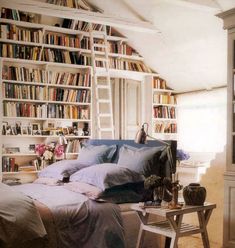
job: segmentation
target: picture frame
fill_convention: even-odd
[[[20,153],[20,148],[18,147],[5,147],[5,151],[7,154]]]
[[[28,125],[28,135],[32,135],[32,125],[30,125],[32,124]]]
[[[21,135],[28,135],[28,126],[21,126]]]
[[[11,125],[7,125],[6,128],[6,135],[12,135],[12,130]]]
[[[12,135],[17,135],[16,125],[15,127],[15,125],[11,125],[11,129]]]
[[[2,135],[6,135],[6,131],[8,124],[8,122],[2,122]]]
[[[34,144],[29,144],[29,151],[31,152],[35,152],[36,145]]]
[[[15,126],[17,135],[21,135],[21,124],[22,126],[21,122],[17,121],[16,123],[15,121]]]
[[[69,134],[69,130],[68,127],[63,127],[62,129],[63,135],[68,135]]]
[[[40,124],[38,123],[33,123],[31,124],[32,128],[32,135],[40,135],[41,133]]]

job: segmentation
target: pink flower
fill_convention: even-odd
[[[64,146],[62,145],[58,145],[55,147],[54,154],[58,157],[59,157],[63,155],[64,153]]]
[[[46,149],[46,145],[44,144],[36,144],[35,151],[38,155],[39,156],[41,156],[39,157],[43,156],[43,152],[44,153]]]

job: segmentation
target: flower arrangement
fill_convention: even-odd
[[[147,177],[144,182],[144,188],[147,189],[152,190],[153,195],[153,199],[154,201],[158,200],[164,200],[168,202],[170,202],[172,199],[172,192],[173,188],[177,188],[177,190],[183,189],[182,188],[182,184],[181,186],[178,180],[177,180],[173,182],[170,178],[166,177],[163,177],[163,178],[156,175],[152,175],[148,177]]]
[[[59,159],[57,158],[62,158],[64,154],[64,146],[59,144],[55,145],[56,144],[52,143],[48,145],[44,144],[37,144],[35,148],[35,151],[37,155],[42,159],[40,160],[44,160],[48,162],[49,162],[49,164],[53,162],[54,158]]]
[[[154,201],[162,201],[160,200],[170,201],[172,197],[171,196],[169,193],[170,193],[171,189],[171,179],[166,177],[163,178],[156,175],[152,175],[148,177],[147,177],[144,182],[144,188],[152,191],[152,197]]]
[[[177,149],[176,159],[179,161],[186,160],[188,160],[190,157],[190,155],[183,150],[181,149]]]

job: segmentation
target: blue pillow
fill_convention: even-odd
[[[96,146],[92,145],[85,145],[81,150],[78,157],[78,162],[81,164],[88,166],[96,164],[106,163],[111,162],[112,159],[116,151],[117,147],[116,145],[109,146],[105,145]]]
[[[40,171],[38,175],[39,178],[55,178],[59,180],[61,180],[64,178],[69,178],[69,176],[80,169],[84,167],[84,165],[82,165],[76,160],[63,160],[56,162],[51,165],[48,166]]]
[[[116,164],[110,163],[103,163],[105,164],[100,164],[97,166],[85,167],[87,168],[82,169],[71,175],[70,180],[72,182],[81,182],[93,185],[103,190],[114,187],[114,186],[123,185],[129,183],[134,183],[143,181],[144,179],[143,175],[140,175],[140,174],[123,167],[117,166]]]
[[[155,147],[146,147],[138,148],[127,145],[123,145],[120,150],[119,153],[118,166],[127,168],[131,170],[141,174],[147,177],[153,174],[159,174],[159,169],[160,171],[161,164],[159,160],[163,150],[165,146]]]

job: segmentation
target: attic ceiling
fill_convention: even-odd
[[[214,15],[229,9],[235,7],[235,0],[134,0],[89,0],[92,4],[96,5],[103,10],[105,14],[136,20],[145,20],[153,23],[160,32],[155,34],[139,33],[128,30],[120,30],[122,34],[128,37],[130,44],[145,58],[145,62],[154,70],[167,80],[169,86],[179,92],[183,92],[204,89],[209,89],[226,85],[226,61],[227,41],[226,32],[223,28],[223,21]]]

